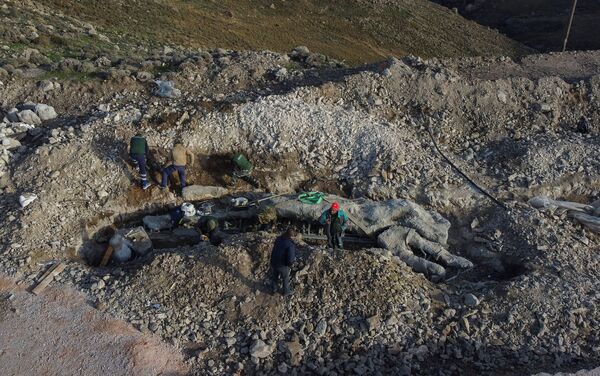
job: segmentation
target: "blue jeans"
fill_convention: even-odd
[[[142,185],[147,183],[147,175],[146,156],[143,154],[132,154],[130,155],[132,163],[135,167],[139,169],[140,178],[142,183]]]
[[[168,184],[168,177],[176,171],[178,172],[179,177],[181,184],[182,189],[186,186],[186,175],[185,166],[169,165],[167,168],[163,169],[162,173],[162,177],[161,186],[165,188]]]
[[[272,266],[272,279],[274,287],[274,292],[279,291],[279,280],[281,279],[283,283],[283,294],[288,296],[291,292],[290,281],[290,276],[291,268],[286,266]]]

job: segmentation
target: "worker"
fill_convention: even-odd
[[[275,240],[271,255],[270,261],[272,272],[273,293],[279,292],[279,280],[281,279],[283,283],[283,295],[287,296],[291,295],[290,276],[291,270],[296,258],[296,247],[292,239],[296,234],[295,229],[289,228]]]
[[[177,207],[170,211],[171,220],[174,226],[189,228],[193,228],[198,224],[199,218],[196,214],[196,210],[193,204],[189,203],[184,203],[179,207]]]
[[[194,155],[188,150],[180,143],[177,143],[174,147],[172,151],[170,160],[171,164],[162,171],[162,179],[160,188],[163,189],[167,188],[168,181],[168,177],[176,171],[178,172],[179,177],[182,189],[186,187],[186,166],[188,163],[188,157],[190,167],[193,167],[194,163]]]
[[[219,228],[217,219],[211,216],[207,216],[200,219],[199,228],[202,235],[204,241],[208,241],[214,246],[219,246],[225,239],[225,234],[222,233]]]
[[[134,137],[131,138],[129,152],[132,163],[134,167],[139,174],[141,181],[141,187],[145,190],[151,186],[147,178],[147,155],[149,151],[148,144],[145,138],[141,133],[137,133]]]
[[[259,188],[260,186],[259,182],[252,176],[253,166],[249,160],[247,159],[245,155],[241,153],[238,153],[233,156],[232,160],[234,165],[234,170],[232,174],[231,184],[235,186],[237,184],[238,178],[240,178],[246,181],[254,187]]]
[[[339,203],[334,202],[331,207],[323,212],[319,220],[320,223],[325,226],[325,230],[328,242],[328,247],[335,249],[343,249],[343,243],[342,238],[349,219],[346,213],[340,209]]]

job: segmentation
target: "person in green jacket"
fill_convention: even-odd
[[[238,153],[233,156],[232,161],[234,165],[234,168],[231,179],[231,184],[235,186],[239,178],[243,179],[256,188],[260,188],[260,184],[257,179],[252,176],[253,166],[251,162],[247,159],[245,155],[241,153]]]
[[[139,173],[141,181],[141,186],[144,190],[150,187],[150,184],[147,177],[147,165],[146,160],[149,149],[148,144],[145,138],[141,133],[137,133],[134,137],[131,138],[130,143],[129,152],[132,163],[134,167]]]
[[[342,240],[343,234],[347,226],[349,219],[346,213],[342,210],[337,202],[334,202],[329,209],[323,212],[319,220],[320,223],[325,226],[325,230],[328,241],[328,247],[335,249],[343,249],[343,242]]]

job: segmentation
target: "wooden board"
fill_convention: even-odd
[[[41,293],[51,282],[54,278],[64,270],[66,266],[64,263],[60,262],[60,263],[53,265],[42,277],[38,285],[32,289],[32,293],[37,295]]]
[[[114,249],[113,247],[109,245],[105,252],[101,261],[100,266],[106,266],[108,263],[113,253]]]

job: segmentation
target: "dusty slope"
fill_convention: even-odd
[[[292,1],[211,1],[205,0],[183,1],[94,1],[51,0],[44,2],[29,2],[10,18],[24,17],[39,5],[46,4],[41,13],[60,11],[69,16],[89,22],[114,41],[134,45],[180,45],[191,47],[288,51],[297,45],[305,45],[316,52],[353,64],[377,60],[392,55],[400,56],[411,54],[427,57],[438,56],[508,55],[513,56],[527,52],[526,48],[497,33],[465,20],[442,7],[424,0],[410,1],[366,1],[362,0],[321,2],[312,0]]]
[[[88,306],[84,295],[73,291],[49,288],[40,296],[32,295],[9,279],[0,276],[0,360],[3,375],[17,376],[30,374],[55,376],[62,375],[98,375],[103,374],[152,376],[160,374],[173,376],[184,375],[189,371],[178,353],[164,344],[156,337],[141,334],[125,322],[109,318]]]

